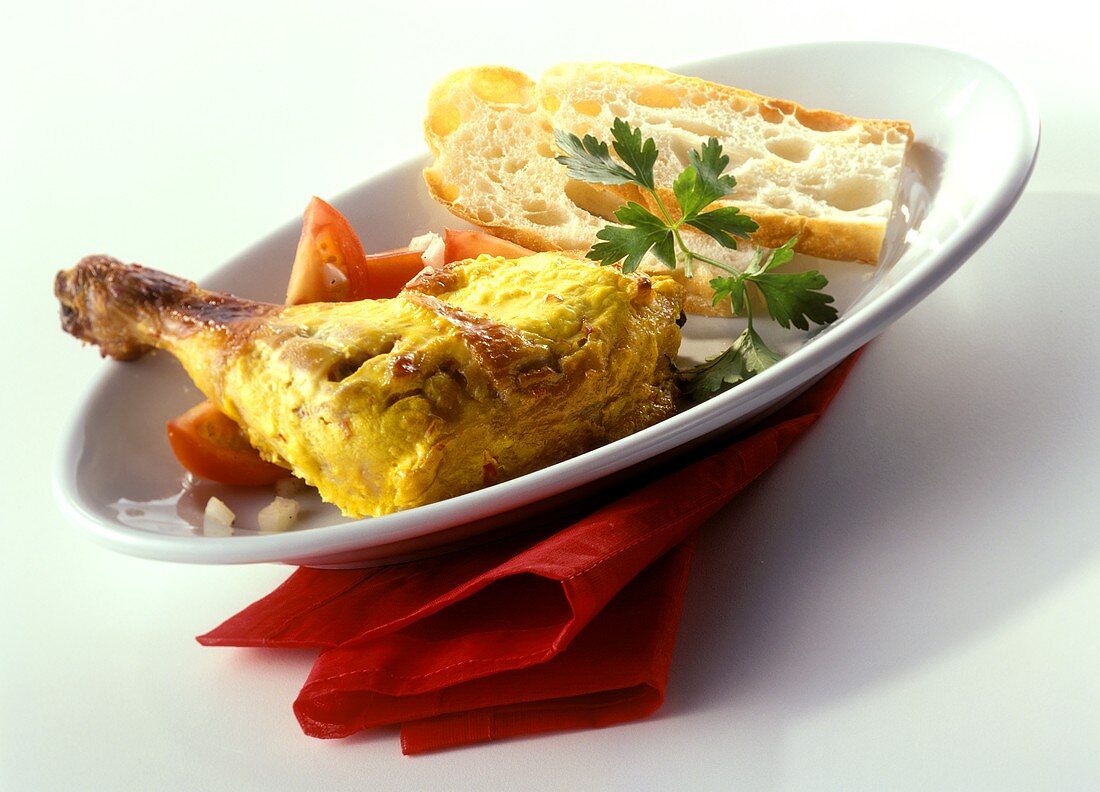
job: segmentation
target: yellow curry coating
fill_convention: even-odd
[[[424,271],[394,299],[281,307],[201,291],[188,282],[107,260],[125,271],[140,271],[141,288],[106,289],[113,294],[65,299],[60,279],[88,262],[58,276],[66,329],[120,358],[134,357],[147,347],[165,348],[178,357],[202,392],[242,426],[261,455],[286,465],[349,516],[379,515],[447,498],[558,462],[657,422],[674,412],[675,387],[671,361],[678,348],[683,289],[670,278],[626,274],[552,252],[516,259],[482,257]],[[175,299],[164,296],[166,282],[186,291]],[[113,271],[113,278],[125,284],[124,272]]]

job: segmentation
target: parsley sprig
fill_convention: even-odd
[[[728,274],[709,281],[714,293],[713,305],[729,299],[733,315],[747,317],[747,327],[728,350],[682,373],[686,394],[701,401],[762,371],[782,358],[769,348],[754,328],[749,285],[760,293],[772,319],[785,328],[809,329],[809,323],[828,324],[838,318],[832,296],[821,291],[829,282],[820,272],[779,273],[772,270],[792,260],[796,237],[771,252],[758,248],[750,265],[743,272],[691,249],[685,242],[683,231],[688,226],[713,238],[724,248],[736,249],[738,239],[746,239],[759,225],[730,204],[709,209],[716,201],[731,194],[736,184],[734,176],[723,173],[730,162],[717,139],[709,138],[698,151],[689,152],[689,164],[674,181],[672,191],[680,213],[674,218],[656,186],[653,170],[658,156],[656,143],[618,117],[612,125],[612,146],[589,135],[582,137],[555,129],[555,139],[564,153],[556,158],[574,179],[597,184],[638,186],[653,199],[656,213],[633,201],[615,211],[616,224],[603,227],[587,257],[604,265],[622,262],[623,273],[634,272],[648,253],[673,270],[681,263],[686,277],[693,277],[693,261],[705,262]]]
[[[690,226],[710,236],[725,248],[736,249],[738,238],[747,239],[759,226],[735,207],[725,206],[708,211],[703,211],[717,200],[730,194],[735,186],[734,176],[722,174],[730,162],[718,141],[712,137],[699,151],[689,152],[690,165],[674,181],[673,192],[680,210],[679,218],[674,219],[656,188],[653,171],[658,154],[655,142],[648,138],[643,140],[641,130],[616,117],[611,129],[614,149],[622,164],[612,158],[607,144],[587,134],[583,139],[561,130],[555,130],[556,142],[566,154],[556,159],[568,168],[570,177],[581,181],[611,185],[634,184],[652,196],[659,215],[635,202],[628,202],[614,214],[621,226],[607,225],[597,233],[598,241],[587,256],[603,264],[623,263],[623,272],[633,272],[649,252],[666,266],[675,270],[679,258],[687,277],[692,277],[692,262],[699,259],[736,275],[727,265],[693,251],[686,245],[681,232],[684,226]]]

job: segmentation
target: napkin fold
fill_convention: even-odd
[[[662,704],[698,527],[772,464],[827,408],[857,359],[858,351],[791,403],[743,436],[669,472],[651,473],[624,493],[621,486],[586,516],[560,527],[519,534],[451,554],[393,566],[351,570],[298,569],[276,590],[197,639],[206,646],[317,648],[321,652],[293,706],[305,734],[323,738],[344,737],[371,727],[400,724],[402,751],[411,754],[517,735],[572,728],[604,726],[645,717]]]

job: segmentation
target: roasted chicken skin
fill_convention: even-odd
[[[679,347],[683,288],[670,278],[633,275],[546,252],[518,259],[483,257],[423,271],[394,299],[278,306],[202,290],[189,281],[102,256],[88,257],[55,278],[64,329],[116,359],[132,359],[155,347],[175,355],[203,394],[241,425],[263,457],[286,465],[349,516],[380,515],[444,499],[561,461],[662,420],[673,412],[676,393],[671,360]]]

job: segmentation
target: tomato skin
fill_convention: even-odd
[[[366,255],[358,236],[345,217],[329,204],[318,197],[313,197],[304,214],[302,231],[288,285],[286,304],[294,305],[312,302],[332,302],[363,298],[352,296],[369,288],[367,281]]]
[[[200,477],[226,484],[241,486],[256,486],[269,485],[290,475],[288,470],[262,459],[237,424],[207,400],[166,423],[169,442],[176,457],[187,470]]]
[[[404,286],[424,268],[422,251],[409,248],[401,248],[389,251],[367,255],[362,265],[363,275],[351,274],[352,289],[348,299],[354,300],[391,298],[397,296]]]
[[[514,258],[531,255],[533,251],[480,230],[458,230],[448,228],[444,229],[445,263],[477,257],[482,254]]]

